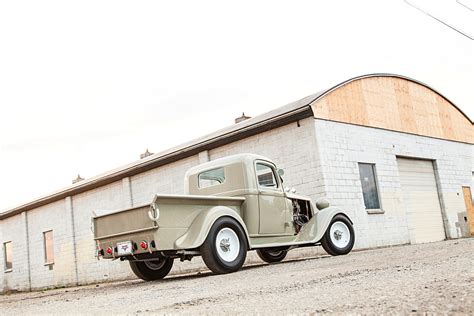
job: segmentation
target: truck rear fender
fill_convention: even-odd
[[[194,220],[185,234],[178,238],[175,242],[175,249],[192,249],[200,247],[204,242],[212,226],[216,221],[218,219],[222,217],[230,217],[237,221],[245,232],[247,246],[248,248],[248,243],[249,235],[245,224],[239,214],[231,208],[224,206],[215,206],[200,213]]]
[[[351,223],[353,223],[349,216],[342,210],[336,207],[331,206],[321,210],[317,212],[305,226],[301,230],[296,242],[301,241],[310,240],[315,243],[319,242],[328,228],[331,221],[336,215],[340,214],[348,218]]]

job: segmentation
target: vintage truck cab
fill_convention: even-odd
[[[149,204],[116,211],[96,211],[92,219],[94,235],[99,258],[129,260],[132,271],[143,280],[161,279],[169,273],[175,259],[190,260],[194,256],[201,256],[209,269],[216,273],[227,273],[237,271],[244,263],[247,251],[256,250],[260,258],[268,263],[282,261],[289,250],[297,247],[321,245],[331,255],[347,254],[352,250],[355,238],[352,222],[344,211],[329,204],[325,199],[318,200],[315,206],[309,198],[295,194],[284,188],[283,173],[269,158],[253,154],[240,154],[214,160],[189,169],[185,176],[185,195],[168,195],[156,194]]]

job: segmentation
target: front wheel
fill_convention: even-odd
[[[173,265],[174,260],[171,258],[161,258],[156,260],[142,261],[129,261],[131,269],[137,277],[146,281],[150,281],[162,279],[169,273]]]
[[[221,217],[212,226],[208,235],[200,250],[202,258],[208,268],[216,274],[221,274],[234,272],[240,269],[245,261],[247,250],[247,245],[245,233],[239,224],[234,219],[227,217]]]
[[[334,256],[339,255],[344,255],[349,253],[352,249],[354,245],[355,239],[354,230],[352,225],[348,218],[343,215],[339,214],[334,216],[321,241],[321,245],[327,253]]]
[[[257,254],[260,258],[262,260],[268,263],[273,263],[282,261],[286,256],[288,251],[289,250],[283,250],[273,249],[269,248],[271,249],[258,249],[256,250]]]

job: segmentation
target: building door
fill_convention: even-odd
[[[411,243],[423,243],[443,240],[446,238],[435,175],[432,161],[424,160],[397,158],[399,172],[404,205],[406,210],[410,239]]]
[[[474,208],[471,191],[470,187],[466,186],[467,187],[463,187],[463,192],[466,208],[468,223],[471,236],[472,235],[474,235]]]

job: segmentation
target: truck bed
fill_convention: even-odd
[[[96,211],[92,219],[94,238],[98,243],[100,249],[106,246],[114,246],[118,241],[125,240],[134,240],[148,236],[147,239],[152,238],[156,241],[157,249],[161,250],[174,249],[174,241],[185,233],[195,219],[200,213],[216,206],[225,206],[231,208],[240,213],[240,206],[246,199],[241,197],[204,196],[198,195],[160,195],[156,194],[151,203],[130,208],[112,211]],[[150,218],[149,213],[152,208],[159,210],[159,217],[156,222]]]

